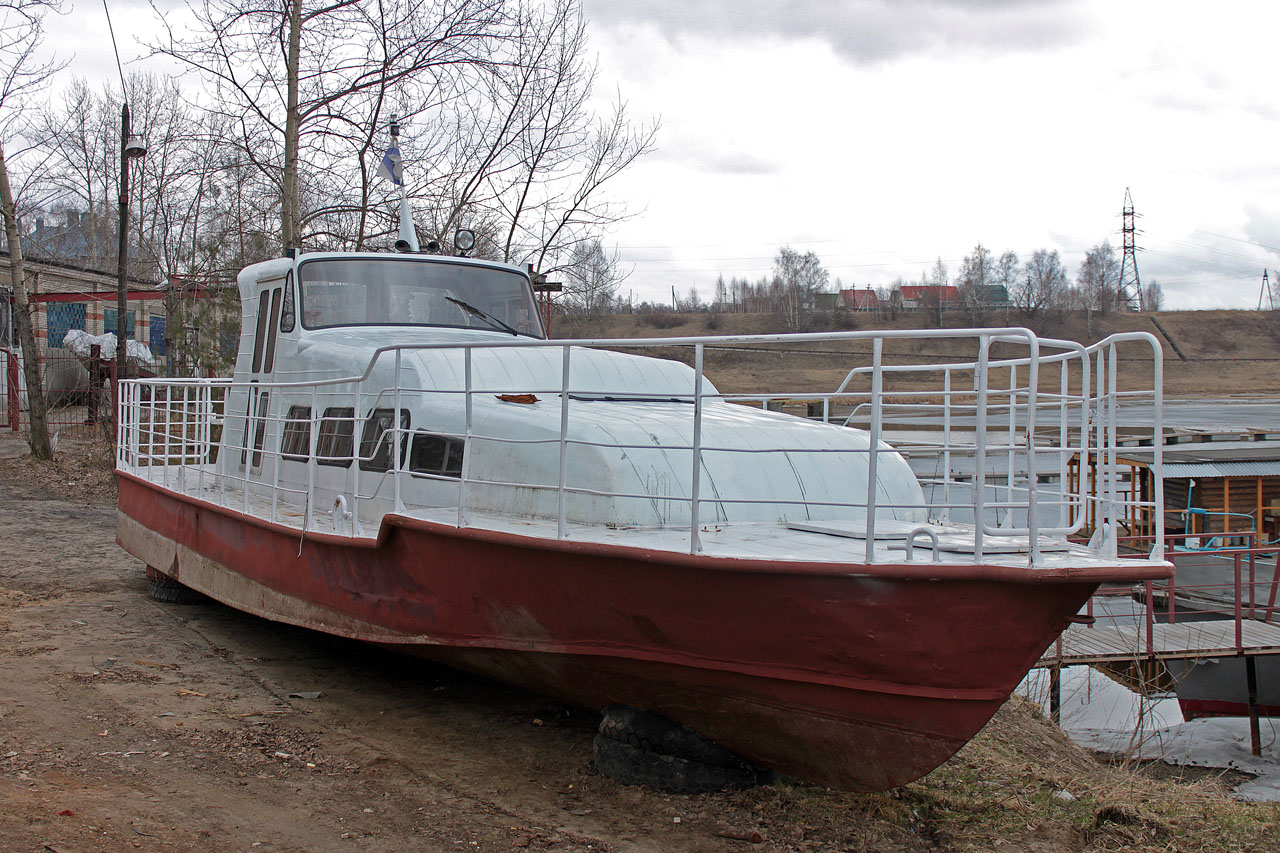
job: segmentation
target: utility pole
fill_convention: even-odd
[[[1269,282],[1268,271],[1264,269],[1259,297],[1258,308],[1260,312],[1263,308],[1263,301],[1266,299],[1271,310],[1276,310],[1276,305],[1275,296],[1272,290]]]
[[[1118,286],[1118,308],[1133,311],[1143,310],[1143,293],[1136,261],[1137,248],[1135,242],[1135,221],[1136,217],[1131,198],[1129,188],[1126,188],[1122,217],[1123,254]]]
[[[116,325],[117,345],[115,357],[115,378],[113,382],[113,412],[118,414],[120,399],[119,382],[125,378],[127,347],[127,245],[129,190],[129,159],[145,155],[145,148],[140,141],[131,131],[129,106],[126,99],[122,106],[121,119],[120,178],[118,216],[117,320]],[[117,419],[113,413],[112,422]]]

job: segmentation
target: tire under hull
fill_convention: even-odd
[[[871,792],[905,784],[936,768],[979,731],[1105,577],[1106,572],[1038,571],[977,566],[769,564],[521,537],[389,516],[374,543],[300,531],[171,493],[122,474],[117,539],[127,551],[200,592],[255,615],[396,648],[595,709],[617,704],[644,707],[674,719],[762,766],[832,787]]]

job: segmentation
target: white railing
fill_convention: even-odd
[[[523,338],[468,344],[389,345],[374,351],[361,373],[322,381],[136,380],[122,383],[117,464],[121,470],[244,512],[259,512],[312,531],[332,506],[332,530],[359,536],[386,511],[416,512],[415,487],[425,481],[456,486],[454,524],[484,527],[483,497],[501,489],[554,493],[554,508],[539,516],[555,522],[558,539],[576,535],[569,502],[592,498],[657,501],[688,508],[674,525],[686,530],[688,551],[698,553],[705,510],[722,515],[735,505],[820,508],[866,519],[866,561],[874,561],[878,515],[923,509],[931,522],[971,526],[976,561],[995,548],[987,540],[1025,538],[1032,565],[1041,563],[1040,538],[1088,535],[1100,556],[1116,556],[1118,539],[1146,530],[1157,534],[1164,510],[1161,483],[1162,359],[1157,339],[1142,332],[1114,336],[1092,346],[1038,337],[1026,329],[1006,328],[609,340],[539,341]],[[575,394],[572,366],[582,347],[673,353],[692,366],[692,383],[678,395],[688,406],[688,439],[659,445],[592,440],[574,432]],[[705,493],[705,464],[716,454],[865,454],[868,489],[836,500]],[[704,417],[710,406],[725,402],[804,411],[816,420],[867,429],[870,447],[745,447],[705,441]],[[818,355],[829,372],[834,358],[853,364],[832,390],[796,389],[758,393],[712,393],[702,382],[707,354],[757,350],[802,360]],[[689,464],[684,494],[601,490],[575,482],[569,463],[571,449],[584,447],[631,451],[661,450]],[[460,472],[410,470],[407,450],[421,426],[404,427],[403,412],[441,400],[461,403],[460,429],[434,432],[463,445]],[[559,429],[549,437],[477,430],[474,404],[484,395],[529,394],[558,401]],[[546,387],[477,387],[472,376],[476,351],[560,349],[558,377]],[[478,441],[493,446],[545,445],[557,454],[555,482],[505,480],[475,472],[470,451]],[[923,475],[924,505],[889,504],[877,497],[877,475],[886,440],[936,472]],[[461,353],[462,385],[457,389],[422,388],[411,365],[416,353],[445,350]],[[1145,493],[1126,472],[1118,451],[1122,428],[1156,446]],[[371,437],[364,435],[375,408],[391,410],[391,425]],[[306,430],[305,455],[282,446],[287,432]],[[284,398],[309,402],[306,419],[289,419]],[[282,461],[306,463],[306,479],[281,477]],[[336,476],[330,463],[344,463],[341,489],[325,491],[319,480]],[[351,448],[339,457],[320,455],[345,439]],[[385,448],[387,470],[367,470]],[[386,365],[394,368],[388,384],[373,381]],[[1154,536],[1151,557],[1163,559],[1162,539]],[[1137,411],[1139,427],[1121,425],[1126,413]],[[350,408],[350,415],[320,415],[326,408]],[[620,390],[610,396],[622,400],[646,397]],[[919,352],[945,342],[946,353]],[[1048,374],[1053,391],[1040,387]]]

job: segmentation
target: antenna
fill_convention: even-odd
[[[1143,294],[1136,259],[1135,235],[1139,232],[1135,228],[1135,214],[1129,188],[1126,188],[1124,204],[1122,212],[1123,255],[1118,285],[1117,299],[1123,302],[1123,306],[1126,310],[1139,311],[1143,309]]]

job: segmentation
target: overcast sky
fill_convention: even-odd
[[[1106,239],[1119,249],[1122,202],[1128,187],[1139,215],[1140,277],[1162,283],[1168,308],[1256,307],[1263,268],[1280,267],[1280,101],[1275,92],[1280,7],[1273,3],[1081,0],[584,0],[604,99],[620,90],[636,119],[661,119],[658,149],[613,187],[637,214],[607,237],[633,272],[623,288],[638,299],[669,299],[671,286],[710,297],[718,273],[755,279],[768,273],[780,245],[814,252],[846,287],[919,278],[940,256],[953,273],[978,241],[995,253],[1057,248],[1073,276],[1085,250]],[[70,70],[94,80],[113,67],[98,5],[81,3],[68,19],[53,26],[52,47],[77,54]],[[143,53],[126,34],[148,27],[149,8],[137,0],[113,0],[112,9],[126,64]]]

